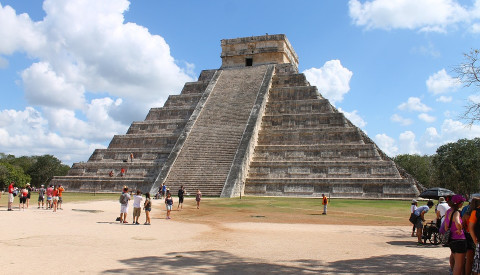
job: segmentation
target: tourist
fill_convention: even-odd
[[[62,194],[65,190],[61,184],[58,188],[58,209],[63,210],[62,207],[63,200],[63,196]]]
[[[445,217],[444,228],[446,232],[450,227],[451,233],[450,251],[453,256],[453,262],[454,263],[450,262],[453,273],[453,275],[459,275],[463,274],[465,265],[465,260],[467,249],[467,243],[465,235],[463,229],[463,222],[459,211],[462,207],[465,200],[464,196],[458,195],[454,195],[451,200],[451,208],[447,212]]]
[[[471,213],[470,214],[468,225],[469,232],[475,245],[475,253],[473,262],[472,267],[472,272],[475,274],[480,274],[480,246],[479,242],[480,238],[480,201],[479,203],[475,203],[476,207],[474,209],[473,201],[478,198],[474,198],[472,201]]]
[[[140,190],[138,190],[137,189],[136,194],[133,199],[133,224],[139,225],[139,223],[138,221],[141,214],[141,202],[143,199],[142,195]]]
[[[44,207],[44,199],[45,191],[46,191],[43,184],[42,186],[41,184],[41,188],[38,191],[39,195],[38,200],[38,208],[40,208],[40,203],[42,208]]]
[[[323,211],[322,215],[326,215],[327,213],[327,209],[328,201],[327,197],[323,194],[322,195],[322,199]]]
[[[470,232],[470,219],[472,212],[480,206],[480,198],[472,198],[470,203],[469,204],[469,210],[462,216],[462,220],[464,229],[465,236],[467,243],[467,248],[465,264],[465,275],[470,275],[472,271],[472,267],[474,259],[475,249],[475,244],[473,240],[472,236]]]
[[[53,192],[52,192],[53,208],[53,212],[56,212],[58,205],[59,195],[59,191],[57,186],[55,186]]]
[[[128,202],[131,198],[129,194],[128,193],[128,187],[125,186],[119,200],[121,205],[120,219],[120,223],[128,223],[127,220],[128,206]]]
[[[150,221],[151,203],[150,195],[148,191],[145,195],[146,197],[144,205],[144,209],[146,216],[146,222],[143,224],[147,225],[150,225],[151,221]]]
[[[416,217],[414,212],[418,207],[417,208],[418,203],[417,200],[413,199],[411,203],[411,212],[410,219],[409,219],[413,225],[412,232],[411,236],[414,237],[415,235]]]
[[[114,173],[112,169],[109,173],[109,176],[112,177],[114,176]]]
[[[13,182],[11,182],[8,188],[9,195],[8,200],[8,207],[7,211],[12,211],[13,209],[12,210],[12,205],[14,201],[14,196],[13,191],[14,193],[14,187],[15,183]]]
[[[52,208],[53,206],[52,201],[53,189],[53,185],[51,185],[47,188],[46,192],[47,198],[47,208]]]
[[[133,162],[134,156],[134,155],[132,152],[130,155],[131,162]]]
[[[19,196],[20,200],[19,201],[19,211],[22,205],[23,210],[25,210],[25,206],[28,194],[28,192],[26,188],[27,187],[23,187],[20,192]]]
[[[161,195],[163,200],[164,199],[166,194],[166,190],[167,188],[165,184],[163,183],[160,190],[161,190]]]
[[[422,238],[423,227],[423,223],[425,220],[424,215],[428,212],[430,208],[432,208],[434,204],[433,201],[429,200],[426,205],[418,207],[415,211],[416,221],[415,226],[416,224],[417,232],[417,237],[418,241],[417,244],[419,245],[423,245]]]
[[[26,185],[26,189],[28,193],[26,199],[26,204],[28,210],[29,207],[29,203],[31,195],[32,190],[32,186],[31,188],[30,183],[27,183]]]
[[[443,196],[439,198],[439,203],[437,207],[436,213],[437,217],[437,227],[439,228],[442,223],[444,220],[446,212],[451,208],[450,207]]]
[[[183,209],[183,204],[185,191],[183,185],[182,185],[178,191],[178,195],[179,201],[177,209]]]
[[[196,197],[197,209],[199,209],[200,203],[202,196],[202,194],[198,188],[197,190]]]
[[[122,178],[125,174],[125,169],[123,168],[121,168],[121,171],[120,174]]]
[[[172,209],[173,203],[174,205],[173,198],[172,199],[171,195],[168,191],[167,196],[165,199],[166,208],[167,212],[167,216],[166,219],[170,219],[170,213]]]

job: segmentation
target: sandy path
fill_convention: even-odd
[[[97,201],[85,203],[68,203],[57,213],[41,209],[31,208],[27,210],[7,212],[4,207],[0,208],[0,244],[1,274],[65,274],[78,273],[89,274],[108,273],[137,274],[146,273],[169,274],[181,272],[185,274],[249,274],[314,274],[320,271],[335,274],[447,274],[449,249],[435,246],[417,247],[414,238],[409,237],[410,227],[387,227],[305,224],[287,224],[252,222],[234,223],[226,220],[204,223],[188,222],[176,220],[174,211],[172,220],[163,219],[165,211],[159,201],[154,201],[152,225],[122,225],[114,221],[119,211],[119,203],[112,201]],[[188,207],[184,211],[208,211],[208,207],[198,210]]]

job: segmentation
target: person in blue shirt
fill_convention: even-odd
[[[422,239],[423,223],[425,220],[424,215],[432,208],[434,204],[432,200],[429,200],[426,205],[421,206],[417,208],[414,212],[414,213],[417,218],[415,224],[415,225],[417,229],[417,233],[418,245],[423,245]]]

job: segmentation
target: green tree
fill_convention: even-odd
[[[65,175],[68,171],[69,167],[67,165],[63,165],[60,160],[55,157],[51,155],[44,155],[35,157],[35,161],[27,172],[31,176],[32,180],[32,186],[39,186],[42,184],[47,185],[51,180],[55,176],[61,176]]]
[[[421,184],[426,187],[431,187],[435,185],[434,176],[435,172],[432,166],[432,156],[427,155],[421,156],[416,154],[412,155],[408,154],[404,154],[398,155],[394,158],[395,163],[401,166],[406,171],[411,175]]]
[[[456,193],[465,194],[469,194],[478,192],[480,187],[480,138],[476,138],[472,140],[461,139],[456,142],[443,145],[438,148],[435,155],[434,155],[432,163],[436,170],[436,179],[440,186],[450,189]]]
[[[23,169],[20,167],[12,165],[8,163],[2,162],[0,162],[0,181],[1,187],[2,189],[9,185],[12,181],[16,183],[16,186],[23,187],[31,180],[30,176],[24,173]]]

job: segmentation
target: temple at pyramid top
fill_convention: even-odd
[[[225,39],[221,40],[222,54],[221,52],[222,64],[222,68],[241,67],[271,64],[279,64],[290,63],[296,68],[298,68],[298,57],[287,38],[285,34],[267,35],[230,39]]]
[[[164,106],[150,109],[144,121],[133,121],[127,133],[115,135],[106,149],[96,149],[87,162],[74,163],[67,176],[54,178],[52,184],[63,184],[69,190],[89,192],[120,192],[124,186],[155,194],[163,183],[175,193],[182,184],[190,195],[195,195],[197,188],[206,196],[234,197],[243,195],[260,196],[305,196],[318,197],[324,194],[333,197],[362,198],[415,198],[422,187],[381,150],[361,129],[357,127],[323,97],[316,87],[310,85],[304,74],[298,72],[298,57],[284,34],[272,35],[268,35],[221,40],[222,66],[217,69],[203,70],[197,81],[185,83],[181,92],[169,96]]]

